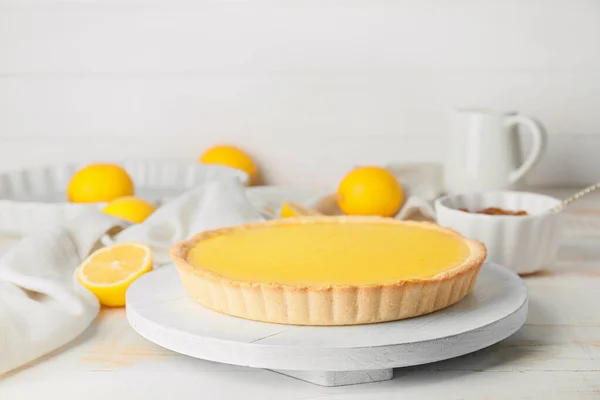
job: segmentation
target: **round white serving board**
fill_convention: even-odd
[[[202,306],[190,298],[182,288],[176,269],[172,266],[166,266],[143,276],[132,284],[127,293],[127,317],[132,327],[142,336],[163,347],[193,357],[230,364],[278,370],[292,376],[323,385],[331,385],[369,382],[391,378],[391,368],[423,364],[460,356],[494,344],[516,332],[524,324],[527,313],[527,290],[525,284],[517,275],[505,268],[491,263],[485,263],[473,291],[457,304],[440,311],[416,318],[379,324],[331,327],[281,325],[247,320],[218,313]],[[360,376],[344,374],[337,376],[342,371],[356,371]],[[383,370],[389,370],[389,374],[375,376]],[[318,376],[312,376],[306,371],[317,371]]]

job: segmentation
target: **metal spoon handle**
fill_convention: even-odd
[[[561,211],[568,205],[582,197],[600,188],[600,182],[589,186],[576,193],[570,197],[564,200],[559,204],[552,209],[552,210],[557,212]]]

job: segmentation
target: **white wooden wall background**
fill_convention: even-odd
[[[333,181],[351,165],[369,162],[440,161],[445,151],[447,112],[452,106],[486,106],[532,114],[544,122],[551,136],[548,155],[531,176],[531,184],[576,184],[599,180],[600,155],[600,2],[579,0],[497,0],[484,2],[473,0],[214,0],[0,0],[0,169],[75,161],[154,157],[194,159],[207,145],[228,140],[245,147],[261,161],[272,183],[309,184]]]

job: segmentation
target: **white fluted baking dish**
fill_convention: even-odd
[[[54,224],[59,224],[84,212],[103,207],[102,203],[79,204],[69,203],[66,197],[66,191],[69,181],[75,172],[87,164],[75,164],[61,166],[43,167],[0,173],[0,232],[20,235],[29,233]],[[197,163],[185,163],[173,161],[163,161],[142,160],[136,161],[118,162],[129,174],[134,182],[136,195],[154,202],[160,202],[213,179],[221,179],[235,177],[247,183],[248,177],[244,172],[231,168],[213,165],[204,165]]]

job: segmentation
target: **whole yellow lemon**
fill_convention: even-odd
[[[342,180],[337,191],[337,199],[338,205],[343,212],[348,215],[357,215],[390,217],[394,216],[399,210],[404,201],[404,195],[402,187],[393,174],[384,168],[372,166],[359,167],[349,172]]]
[[[206,164],[215,164],[232,167],[246,172],[249,176],[249,185],[256,184],[258,179],[258,167],[251,157],[244,151],[234,146],[228,145],[218,145],[209,149],[201,155],[199,161]]]
[[[156,210],[155,205],[143,199],[132,196],[127,196],[125,197],[121,197],[110,202],[103,210],[104,213],[135,223],[141,223]]]
[[[67,191],[67,196],[69,201],[77,203],[104,202],[108,202],[120,197],[126,196],[130,196],[134,194],[134,185],[131,179],[125,170],[118,165],[108,164],[91,164],[78,171],[70,180]]]

